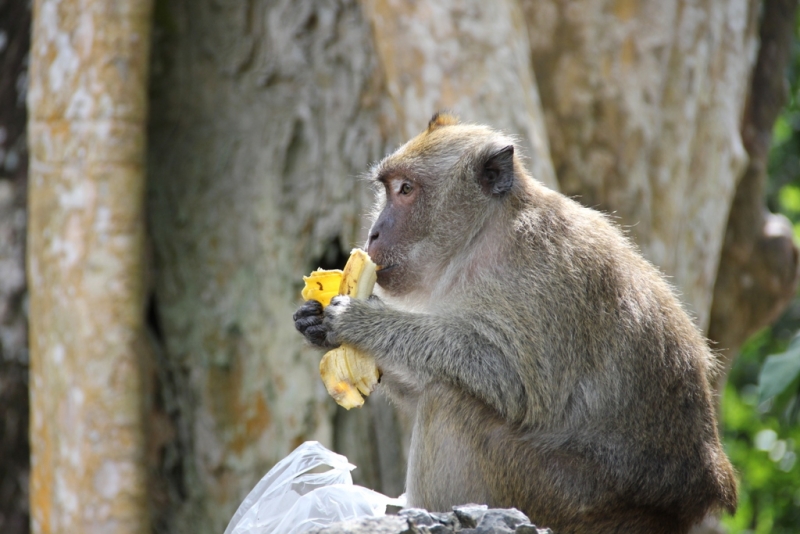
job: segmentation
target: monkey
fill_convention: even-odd
[[[375,184],[377,200],[365,248],[379,266],[375,295],[366,301],[336,296],[324,310],[315,300],[303,304],[294,315],[295,327],[313,344],[326,349],[346,343],[373,355],[382,374],[380,386],[413,421],[406,485],[408,505],[447,512],[456,504],[475,503],[522,510],[533,522],[559,533],[684,533],[709,514],[735,511],[738,496],[734,471],[720,444],[710,378],[715,362],[713,353],[663,276],[608,217],[542,185],[526,171],[514,139],[487,126],[463,123],[447,112],[433,116],[427,128],[369,170],[369,179]]]

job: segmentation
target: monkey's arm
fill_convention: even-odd
[[[438,315],[406,312],[387,307],[377,298],[361,301],[337,297],[326,310],[323,323],[328,332],[328,340],[330,344],[344,343],[355,346],[373,355],[381,368],[411,376],[418,384],[441,380],[453,382],[492,407],[509,420],[522,421],[526,414],[526,393],[524,383],[514,363],[519,358],[510,337],[475,313],[466,312],[462,315]]]

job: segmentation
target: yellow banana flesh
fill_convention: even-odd
[[[304,300],[318,300],[324,307],[328,305],[333,297],[339,295],[339,289],[342,283],[343,273],[341,270],[325,270],[319,269],[310,274],[310,276],[303,276],[305,286],[301,293]]]
[[[365,403],[362,395],[368,396],[377,384],[380,374],[372,357],[350,346],[343,345],[326,353],[320,363],[320,375],[327,390],[337,403],[348,410],[354,407],[360,407]],[[305,285],[302,295],[305,300],[313,299],[320,301],[324,307],[328,305],[333,296],[344,295],[358,299],[368,298],[371,294],[377,278],[375,265],[364,250],[354,249],[343,271],[333,270],[329,271],[317,270],[308,277],[304,277]],[[339,283],[335,293],[331,292],[338,279]]]

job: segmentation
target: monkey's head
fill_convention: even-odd
[[[496,222],[509,219],[498,215],[515,205],[511,199],[526,188],[521,182],[530,180],[515,156],[515,144],[510,137],[484,126],[461,124],[453,115],[436,113],[431,120],[427,129],[394,152],[372,169],[371,178],[377,185],[377,203],[367,245],[370,256],[379,265],[378,284],[388,295],[397,296],[431,287],[428,281],[435,279],[461,251],[475,248],[465,246]]]

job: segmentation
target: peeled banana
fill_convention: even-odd
[[[320,363],[320,375],[328,392],[339,405],[347,409],[364,405],[363,395],[368,396],[377,384],[380,374],[373,358],[350,346],[343,345],[326,353]],[[357,299],[369,298],[377,278],[375,265],[370,259],[366,252],[360,249],[353,249],[344,270],[318,270],[303,278],[305,283],[302,295],[305,300],[314,299],[327,306],[335,295],[344,295]]]
[[[328,305],[333,297],[339,295],[339,289],[342,283],[343,273],[341,270],[320,270],[312,272],[310,276],[304,278],[305,286],[301,293],[304,300],[318,300],[324,307]]]

